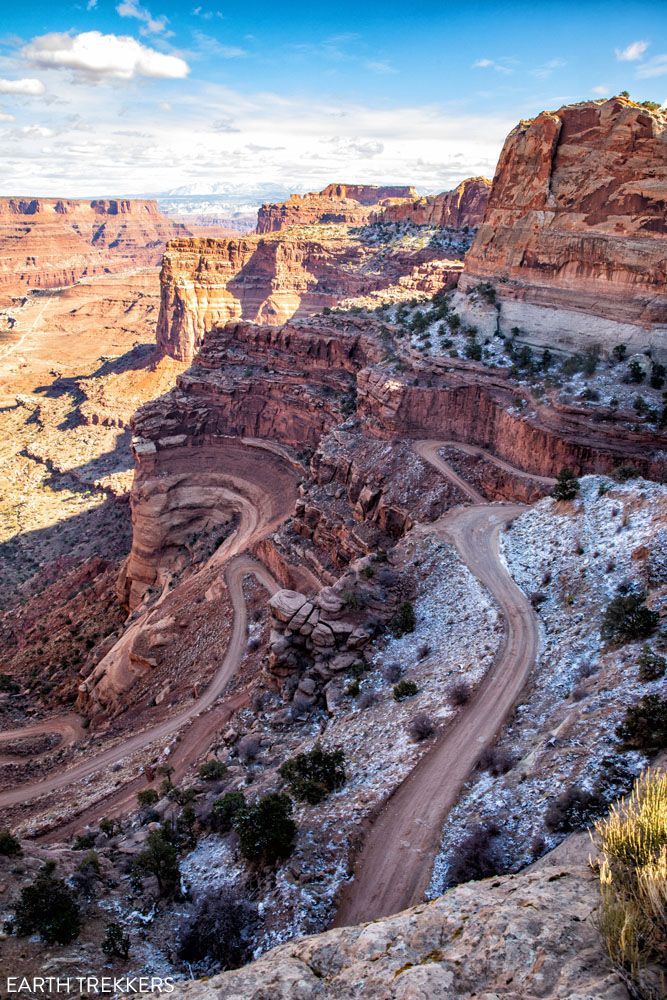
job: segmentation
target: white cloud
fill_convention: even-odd
[[[606,85],[598,85],[591,88],[591,92],[599,96],[605,96],[609,94],[609,87]]]
[[[648,48],[650,43],[639,40],[631,43],[624,49],[615,49],[615,54],[618,61],[635,61],[640,59]]]
[[[168,19],[165,15],[154,17],[147,9],[140,7],[132,0],[124,0],[115,8],[120,17],[133,18],[143,22],[144,26],[141,30],[141,34],[161,34],[171,35],[174,33],[166,31]]]
[[[218,39],[199,30],[195,29],[192,33],[196,43],[197,52],[210,56],[217,56],[223,58],[237,58],[247,56],[247,51],[240,47],[222,44]]]
[[[532,71],[532,75],[539,79],[546,79],[550,77],[555,69],[564,67],[566,64],[564,60],[560,58],[555,58],[546,62]]]
[[[45,93],[46,87],[39,79],[25,78],[24,79],[14,80],[0,79],[0,93],[11,94],[15,94],[25,96],[39,96]]]
[[[0,122],[11,122],[15,121],[15,116],[11,114],[3,112],[0,112]]]
[[[639,66],[637,70],[637,77],[644,79],[659,77],[667,74],[667,54],[657,55],[647,62]]]
[[[397,72],[397,71],[390,63],[379,60],[370,60],[363,63],[363,66],[370,71],[382,75],[393,74]]]
[[[512,73],[513,69],[500,62],[486,58],[481,58],[472,63],[472,68],[491,69],[497,72],[507,75]]]
[[[45,68],[70,69],[91,80],[117,79],[128,80],[138,76],[165,79],[183,79],[189,72],[189,66],[184,60],[176,56],[163,54],[140,43],[135,39],[128,36],[104,35],[96,30],[75,35],[67,33],[52,33],[36,37],[24,48],[23,54],[34,65]]]
[[[97,6],[98,0],[88,0],[86,7],[87,11],[89,11],[94,10]]]

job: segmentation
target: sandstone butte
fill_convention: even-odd
[[[0,197],[0,305],[8,305],[13,297],[23,294],[29,288],[46,289],[67,286],[82,278],[139,267],[154,267],[159,265],[166,242],[170,239],[190,234],[188,229],[161,214],[155,201],[121,199],[84,201],[47,198]]]
[[[279,231],[291,226],[336,222],[360,225],[370,222],[411,222],[415,224],[457,228],[477,228],[483,219],[491,183],[487,178],[477,177],[464,180],[455,190],[420,198],[413,187],[378,187],[367,185],[330,184],[320,192],[303,195],[293,195],[284,203],[263,205],[258,212],[257,234]]]
[[[571,351],[599,344],[607,349],[622,341],[632,350],[652,349],[665,354],[667,337],[667,113],[651,111],[619,96],[608,100],[570,105],[519,123],[508,136],[500,156],[484,221],[468,254],[455,305],[462,317],[486,335],[520,329],[522,339]]]

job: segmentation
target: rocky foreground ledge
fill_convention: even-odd
[[[560,866],[554,862],[525,873],[461,885],[441,897],[384,919],[358,926],[339,928],[277,947],[244,968],[198,981],[177,984],[173,997],[191,1000],[357,1000],[472,1000],[525,1000],[530,997],[550,1000],[628,1000],[628,992],[609,964],[594,923],[598,894],[593,876],[583,857],[587,849],[585,842],[578,861]]]

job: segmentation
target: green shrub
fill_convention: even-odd
[[[20,687],[9,674],[4,673],[0,673],[0,693],[16,694],[20,691]]]
[[[137,801],[140,808],[145,808],[153,805],[159,801],[159,794],[155,789],[147,788],[148,789],[143,789],[137,793]]]
[[[625,717],[616,730],[616,734],[626,749],[634,749],[651,753],[655,753],[667,748],[667,700],[657,695],[651,694],[640,699],[638,703],[626,709]]]
[[[239,836],[241,852],[246,859],[258,865],[272,865],[287,858],[292,852],[297,831],[296,825],[292,819],[293,804],[289,796],[283,793],[270,793],[254,803],[245,805],[234,815],[233,826]]]
[[[665,382],[666,369],[664,365],[654,362],[651,367],[650,382],[651,387],[657,389],[662,388]]]
[[[635,467],[625,463],[624,465],[618,466],[613,469],[612,474],[613,478],[619,482],[625,482],[634,478],[638,478],[640,474],[639,470]]]
[[[207,781],[215,781],[223,779],[227,772],[227,767],[223,762],[215,758],[211,758],[200,765],[198,772],[200,779]]]
[[[393,687],[393,696],[396,701],[401,701],[405,699],[416,695],[419,689],[414,681],[410,680],[401,680]]]
[[[73,894],[64,881],[55,877],[55,863],[50,861],[43,866],[32,884],[24,887],[17,905],[13,921],[15,933],[19,936],[27,936],[37,933],[46,943],[67,945],[78,937],[81,927],[80,910]]]
[[[576,785],[567,789],[559,796],[550,802],[545,815],[545,824],[548,830],[555,832],[570,832],[589,825],[591,821],[604,813],[607,804],[603,795],[597,789],[592,792]]]
[[[114,922],[107,925],[104,938],[101,945],[103,953],[109,958],[117,957],[124,959],[128,958],[130,947],[130,937],[124,933],[120,924]]]
[[[177,894],[180,878],[180,872],[176,849],[166,836],[163,829],[155,829],[150,831],[144,850],[138,855],[135,861],[134,870],[137,875],[151,875],[156,878],[161,896],[170,897]]]
[[[644,371],[641,365],[636,359],[630,362],[628,369],[628,378],[631,383],[635,384],[639,384],[643,382],[645,377]]]
[[[76,835],[72,844],[72,849],[79,851],[89,850],[95,845],[96,835],[92,830],[84,833]]]
[[[225,833],[232,829],[234,818],[239,811],[245,806],[245,798],[242,792],[238,791],[232,791],[224,794],[221,798],[214,801],[212,808],[210,822],[211,828],[216,832],[221,833]]]
[[[622,362],[627,356],[627,346],[624,344],[618,344],[613,348],[611,353],[614,360],[618,363]]]
[[[251,932],[256,920],[256,910],[246,901],[238,896],[233,889],[227,887],[212,891],[197,901],[191,921],[185,932],[178,953],[180,958],[196,968],[197,972],[225,971],[239,967],[251,959]]]
[[[6,828],[0,830],[0,856],[15,856],[21,853],[21,846],[19,840]]]
[[[659,622],[659,615],[646,607],[644,593],[635,595],[619,595],[611,601],[604,613],[600,632],[603,639],[615,643],[621,643],[646,638],[654,632]]]
[[[318,741],[311,751],[299,754],[283,763],[280,768],[280,774],[287,782],[296,799],[313,805],[321,802],[328,794],[344,785],[346,778],[344,763],[344,752],[339,748],[326,752]],[[359,685],[357,680],[357,690]]]
[[[557,500],[562,501],[571,501],[577,496],[580,486],[578,479],[571,470],[564,468],[558,473],[557,480],[551,495]]]
[[[391,627],[392,634],[397,638],[408,633],[414,632],[416,625],[416,619],[414,609],[412,603],[408,601],[404,601],[399,606],[393,620]]]
[[[640,655],[637,662],[639,668],[638,675],[639,681],[643,683],[654,681],[662,677],[667,669],[667,659],[655,653],[646,645]]]

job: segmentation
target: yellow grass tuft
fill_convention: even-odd
[[[608,817],[597,822],[595,829],[600,841],[601,855],[598,860],[601,897],[599,928],[609,955],[632,986],[634,995],[651,1000],[666,997],[667,983],[664,971],[667,960],[667,772],[649,770],[638,779],[630,795],[613,806]]]

